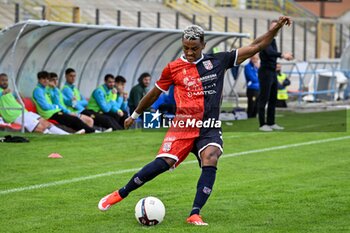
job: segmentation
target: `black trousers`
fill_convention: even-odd
[[[107,115],[101,112],[96,112],[92,110],[85,110],[81,112],[83,114],[91,117],[94,119],[94,123],[97,127],[98,126],[108,129],[108,128],[112,128],[114,130],[118,130],[123,128],[119,125],[119,124],[114,118]]]
[[[124,129],[124,122],[128,117],[128,113],[125,111],[123,111],[124,115],[121,117],[116,113],[110,113],[112,112],[106,113],[105,114],[111,117],[118,123],[119,127],[118,129]]]
[[[286,100],[277,100],[276,105],[276,107],[283,108],[287,108],[287,105]]]
[[[78,117],[63,113],[64,112],[57,112],[59,113],[55,113],[50,119],[57,121],[60,124],[64,125],[77,131],[84,129],[86,133],[91,133],[95,132],[95,129],[92,128],[87,125],[81,120]]]
[[[248,101],[247,112],[248,118],[255,118],[257,114],[257,109],[258,98],[260,91],[252,89],[248,89],[247,87],[247,95]]]
[[[260,126],[267,124],[267,125],[271,125],[275,124],[275,112],[277,97],[278,84],[276,71],[271,69],[260,68],[258,71],[258,75],[260,87],[260,93],[258,99],[258,106],[259,122]],[[265,109],[267,103],[268,104],[267,113],[267,117],[265,121]]]

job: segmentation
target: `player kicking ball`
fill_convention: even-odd
[[[220,110],[220,102],[226,70],[238,65],[248,58],[259,52],[269,45],[280,29],[285,25],[291,25],[291,19],[286,16],[281,16],[273,28],[263,35],[255,40],[248,46],[227,52],[223,52],[212,54],[206,54],[202,52],[205,47],[204,32],[202,28],[196,25],[191,25],[184,30],[182,38],[183,55],[175,61],[169,63],[164,69],[154,88],[142,99],[134,112],[125,122],[125,128],[129,128],[145,109],[152,105],[158,98],[161,93],[167,91],[171,85],[174,85],[174,94],[177,108],[174,122],[183,122],[170,127],[155,159],[135,174],[125,186],[101,199],[97,207],[102,211],[106,211],[113,205],[123,200],[132,192],[165,171],[177,167],[192,151],[197,157],[202,171],[197,184],[197,190],[190,215],[187,219],[188,223],[196,225],[208,225],[199,214],[211,194],[215,180],[218,160],[223,151],[223,145],[220,124],[217,124]],[[204,127],[206,121],[214,121],[214,124],[206,124],[210,127]]]

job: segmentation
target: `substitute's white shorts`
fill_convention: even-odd
[[[41,116],[33,112],[24,112],[24,126],[29,132],[33,132],[35,128],[36,128],[39,123],[39,119]],[[22,124],[22,113],[15,121],[16,124]]]

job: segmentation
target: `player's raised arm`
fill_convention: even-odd
[[[241,63],[248,58],[261,51],[271,43],[273,39],[281,28],[285,25],[289,26],[292,22],[290,17],[286,16],[280,16],[275,26],[272,28],[267,32],[261,36],[257,38],[249,45],[238,49],[238,53],[237,64]]]
[[[152,87],[154,88],[150,91],[143,97],[132,115],[125,120],[124,125],[125,129],[129,128],[138,117],[145,110],[153,104],[158,98],[162,92],[161,90],[156,87]]]

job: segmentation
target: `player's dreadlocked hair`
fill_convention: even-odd
[[[196,25],[190,25],[184,29],[183,35],[183,39],[192,40],[196,40],[200,39],[201,42],[204,42],[204,31],[200,26]]]

